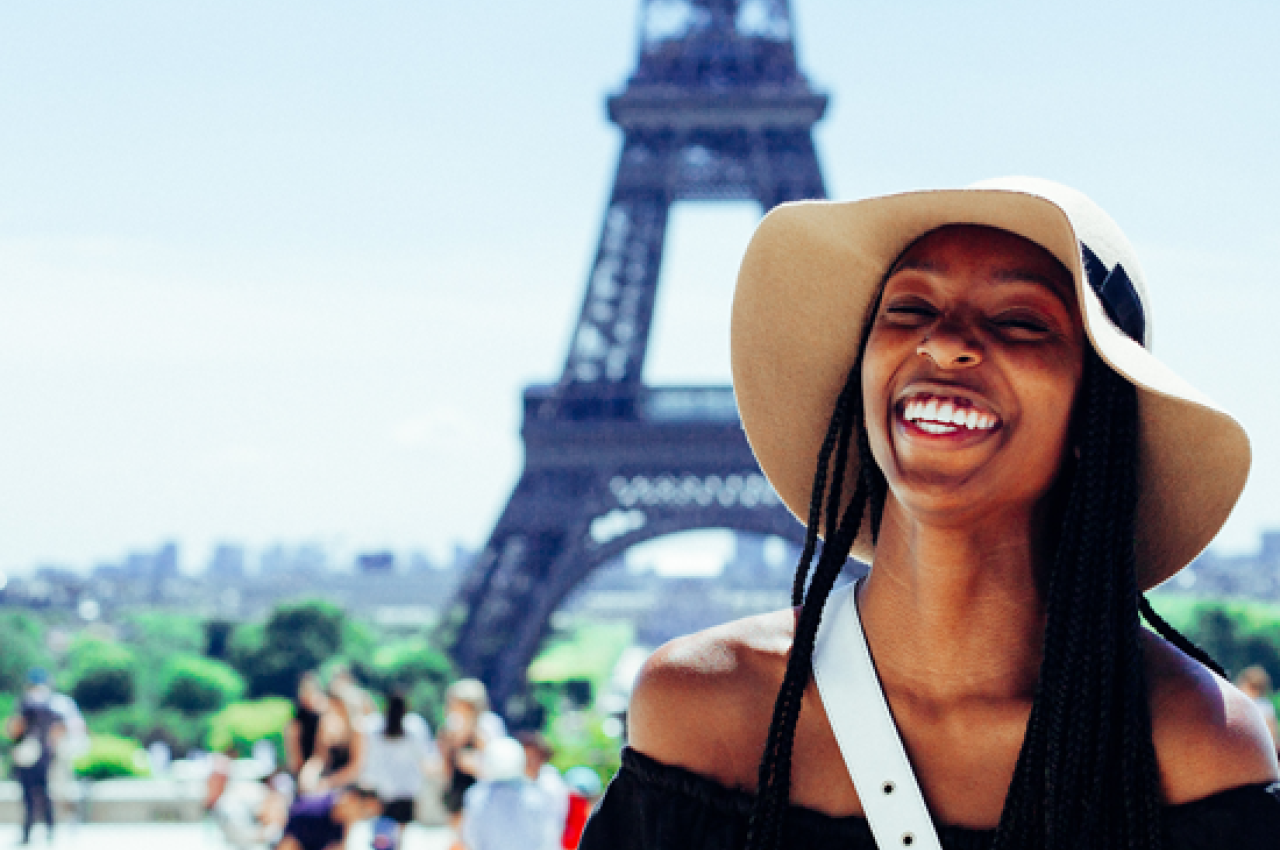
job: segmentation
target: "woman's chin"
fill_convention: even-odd
[[[1008,487],[977,486],[972,477],[955,476],[934,471],[912,476],[889,485],[903,519],[941,528],[971,527],[975,530],[985,530],[990,523],[1029,522],[1041,497],[1035,494],[1022,494]]]

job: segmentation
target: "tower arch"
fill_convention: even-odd
[[[811,130],[826,110],[826,96],[813,90],[796,65],[790,4],[785,0],[643,0],[637,65],[624,90],[608,99],[609,118],[623,131],[623,143],[597,249],[560,380],[553,385],[529,387],[524,395],[525,468],[492,534],[441,620],[440,633],[460,670],[484,680],[500,711],[524,690],[524,672],[547,632],[550,615],[576,585],[611,558],[648,538],[715,526],[799,540],[803,531],[761,475],[741,428],[730,387],[650,387],[642,382],[669,211],[677,201],[754,200],[763,212],[784,201],[826,197]]]

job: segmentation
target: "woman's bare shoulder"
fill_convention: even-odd
[[[1250,699],[1233,686],[1157,636],[1144,632],[1144,645],[1151,696],[1154,741],[1165,795],[1169,803],[1176,804],[1198,799],[1226,789],[1280,778],[1274,746],[1262,717]]]
[[[743,619],[672,640],[655,652],[643,666],[632,695],[628,717],[629,744],[661,762],[682,767],[731,787],[752,788],[778,688],[782,680],[794,630],[794,613],[789,609]]]

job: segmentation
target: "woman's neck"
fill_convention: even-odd
[[[859,609],[878,670],[886,685],[906,687],[921,698],[942,701],[973,698],[1030,698],[1037,680],[1043,645],[1044,602],[1037,576],[1043,574],[1035,542],[1039,537],[1026,518],[994,518],[989,522],[952,527],[926,524],[910,517],[890,498],[886,505],[873,568],[859,594]]]

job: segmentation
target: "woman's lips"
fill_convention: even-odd
[[[906,397],[897,404],[897,412],[902,421],[916,430],[930,436],[973,435],[996,430],[1001,424],[999,417],[967,398],[938,395],[933,393],[918,393]]]

